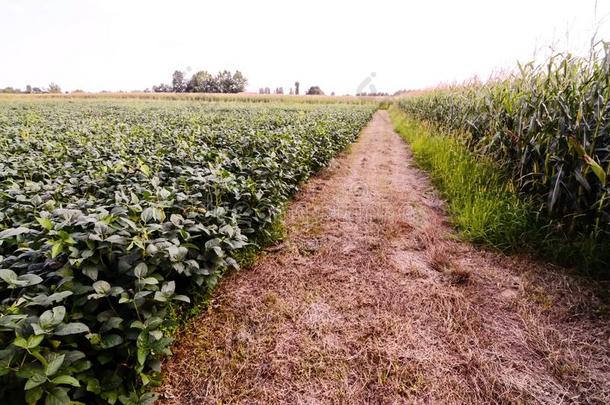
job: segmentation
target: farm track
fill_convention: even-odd
[[[180,333],[173,349],[175,355],[164,364],[165,383],[159,390],[162,404],[236,403],[258,404],[277,403],[519,403],[610,403],[610,326],[608,315],[595,312],[602,305],[591,287],[562,270],[522,257],[508,256],[479,249],[456,239],[439,200],[426,175],[415,167],[407,145],[394,132],[386,111],[378,111],[349,153],[333,161],[329,168],[308,182],[288,209],[285,221],[288,235],[283,243],[270,249],[253,267],[224,278],[209,308]]]

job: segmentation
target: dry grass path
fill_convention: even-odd
[[[610,403],[610,327],[607,314],[599,314],[600,303],[588,287],[557,269],[520,257],[510,257],[476,248],[455,238],[427,176],[415,167],[407,145],[394,133],[386,111],[378,111],[353,148],[308,183],[289,208],[286,219],[287,239],[258,260],[256,266],[224,278],[209,309],[179,334],[174,356],[164,364],[166,383],[160,390],[163,404],[242,403],[246,404],[467,403]]]

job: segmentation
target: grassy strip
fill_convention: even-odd
[[[524,234],[533,233],[531,226],[533,222],[528,204],[519,199],[517,195],[508,188],[508,184],[491,162],[485,162],[475,158],[457,139],[442,136],[435,133],[429,128],[408,118],[397,109],[391,108],[390,115],[396,130],[410,144],[417,163],[428,172],[448,203],[448,208],[453,220],[466,239],[491,245],[501,249],[507,249],[520,243]]]
[[[451,219],[465,239],[504,250],[533,253],[563,265],[575,265],[581,269],[596,275],[607,276],[606,266],[610,259],[610,254],[604,243],[583,235],[564,234],[550,219],[542,217],[528,197],[515,192],[509,180],[494,163],[469,151],[461,142],[459,137],[447,136],[421,122],[412,119],[393,106],[389,112],[395,129],[410,145],[417,163],[428,172],[445,200]]]

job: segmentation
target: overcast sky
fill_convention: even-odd
[[[283,87],[286,91],[299,79],[302,89],[317,84],[327,93],[355,93],[364,82],[364,91],[370,91],[372,86],[379,91],[423,88],[444,82],[460,81],[476,75],[486,77],[494,70],[515,66],[516,60],[527,61],[552,45],[581,52],[597,28],[599,38],[610,40],[610,0],[599,0],[595,16],[595,0],[510,0],[452,1],[448,0],[358,1],[206,1],[186,0],[159,1],[111,0],[3,0],[0,4],[0,87],[10,86],[24,88],[27,84],[44,87],[55,81],[65,90],[141,90],[161,82],[170,82],[173,70],[241,70],[249,80],[248,90],[257,91],[259,87]]]

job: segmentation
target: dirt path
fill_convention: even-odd
[[[174,357],[164,365],[166,384],[160,389],[163,404],[230,403],[321,403],[471,403],[475,402],[610,403],[610,329],[607,315],[600,315],[601,305],[586,287],[552,268],[523,259],[483,251],[456,240],[447,224],[442,206],[426,176],[414,166],[408,147],[393,131],[387,113],[379,110],[349,154],[335,160],[329,169],[309,182],[290,207],[286,220],[288,239],[259,260],[255,267],[225,278],[210,309],[179,336]]]

